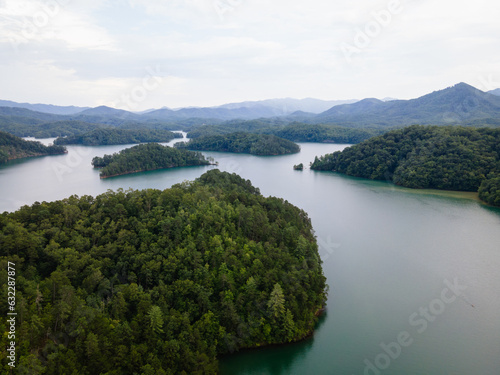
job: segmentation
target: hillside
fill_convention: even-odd
[[[484,92],[464,83],[460,83],[452,87],[431,93],[416,99],[408,100],[397,100],[386,102],[375,99],[366,99],[356,103],[338,106],[332,108],[315,117],[314,122],[329,122],[351,126],[403,126],[415,124],[459,124],[472,121],[477,121],[489,124],[491,120],[500,118],[500,97]]]
[[[272,156],[296,153],[300,151],[300,147],[292,142],[272,135],[247,133],[241,132],[237,132],[223,135],[205,136],[190,140],[188,143],[178,143],[174,146],[178,148],[183,148],[200,151],[213,151],[251,154],[261,156]]]
[[[18,103],[13,101],[5,100],[0,100],[0,107],[12,107],[23,108],[38,112],[54,114],[59,115],[70,115],[78,113],[88,108],[89,107],[66,106],[59,106],[47,104]]]
[[[391,129],[416,124],[444,125],[483,126],[498,127],[500,123],[500,98],[498,91],[484,92],[464,83],[463,83],[410,100],[381,100],[370,98],[359,101],[325,101],[314,99],[275,99],[226,104],[216,107],[193,107],[174,109],[165,108],[136,113],[104,106],[94,108],[58,107],[51,112],[64,113],[65,115],[39,112],[23,108],[0,107],[0,130],[7,131],[19,136],[59,136],[78,135],[99,127],[112,127],[132,129],[144,128],[174,130],[194,130],[204,125],[214,125],[228,128],[246,121],[267,122],[271,125],[285,125],[297,122],[324,125],[334,125],[338,127]],[[30,105],[30,109],[51,110],[44,107],[39,107]],[[76,124],[84,124],[85,129],[79,130]],[[67,127],[58,125],[63,123],[76,125]],[[318,114],[317,113],[331,105],[329,109]],[[231,131],[243,130],[235,126]],[[5,105],[11,103],[4,100]]]
[[[36,203],[13,213],[0,215],[0,259],[2,278],[7,279],[7,262],[15,263],[16,274],[16,307],[26,318],[19,317],[16,328],[17,353],[19,373],[33,374],[34,365],[40,374],[218,374],[217,357],[239,349],[300,340],[311,333],[317,320],[315,313],[323,307],[326,297],[326,287],[312,225],[306,213],[282,199],[262,196],[257,188],[239,176],[212,170],[193,182],[178,184],[167,190],[111,191],[96,197],[71,197],[61,201]],[[8,305],[5,297],[0,305],[0,312],[5,316]],[[7,335],[1,335],[0,345],[8,348]]]
[[[81,135],[55,139],[54,144],[62,145],[77,144],[90,146],[105,145],[131,144],[136,143],[161,142],[168,142],[176,138],[182,138],[182,134],[175,133],[165,130],[158,130],[144,129],[134,130],[110,128],[104,129],[97,129]]]
[[[96,168],[101,168],[100,177],[105,178],[128,174],[161,169],[205,165],[211,164],[201,153],[185,150],[181,150],[155,143],[146,143],[122,150],[118,153],[93,158],[92,165]]]
[[[66,152],[65,148],[61,146],[47,146],[43,145],[39,142],[27,141],[7,133],[0,131],[0,163],[4,163],[10,160],[31,157],[50,155],[62,154]]]
[[[496,194],[500,194],[500,186],[496,186],[500,172],[500,129],[426,126],[411,126],[400,130],[395,130],[335,153],[316,158],[310,169],[340,172],[353,176],[379,180],[391,181],[398,185],[413,188],[426,188],[467,191],[484,191],[481,197],[483,200],[488,192],[488,201],[499,203],[496,199]]]

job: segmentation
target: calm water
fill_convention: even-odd
[[[330,288],[327,312],[322,318],[313,337],[298,344],[248,351],[225,357],[219,362],[222,375],[245,374],[346,374],[499,375],[500,368],[500,210],[481,205],[474,194],[408,190],[385,183],[351,178],[331,173],[292,170],[292,165],[302,162],[307,166],[314,156],[341,149],[343,145],[301,144],[301,154],[278,157],[260,157],[206,152],[220,162],[219,169],[237,173],[250,180],[264,194],[282,197],[307,211],[313,222]],[[193,180],[212,167],[200,167],[150,172],[102,180],[90,164],[92,157],[112,153],[127,146],[79,147],[70,145],[68,154],[13,162],[0,168],[0,212],[16,210],[22,205],[37,201],[61,199],[70,195],[95,195],[116,188],[155,188],[164,189],[184,180]],[[453,284],[458,284],[457,297],[453,292]]]

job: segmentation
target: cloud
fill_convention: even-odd
[[[3,54],[3,65],[21,67],[10,71],[13,77],[2,78],[3,83],[27,82],[27,76],[38,91],[29,91],[28,85],[9,88],[9,92],[59,103],[73,97],[74,104],[109,103],[141,82],[147,67],[161,65],[164,85],[148,95],[148,100],[140,103],[143,110],[155,104],[162,106],[216,105],[229,101],[290,96],[300,97],[309,96],[327,99],[337,99],[387,96],[409,98],[462,81],[478,82],[478,77],[492,75],[499,80],[500,47],[498,15],[500,11],[500,3],[493,0],[459,1],[400,0],[402,11],[392,15],[389,22],[380,26],[380,32],[372,33],[367,44],[348,61],[341,49],[342,43],[354,44],[356,36],[374,22],[380,22],[375,15],[386,11],[396,0],[360,0],[354,3],[346,0],[314,0],[307,2],[298,0],[128,0],[3,0],[0,10],[0,50]],[[61,1],[59,9],[46,10],[47,4]],[[25,29],[30,22],[38,27],[34,34]],[[57,85],[51,86],[47,77],[51,77]],[[47,22],[42,13],[50,15]]]
[[[5,0],[0,10],[0,42],[9,43],[16,51],[19,46],[34,44],[41,48],[45,42],[62,41],[67,49],[71,50],[78,49],[103,50],[116,50],[113,39],[105,29],[92,23],[88,14],[79,7],[70,5],[68,0],[52,0],[48,1],[32,0]],[[89,9],[90,2],[85,9]]]

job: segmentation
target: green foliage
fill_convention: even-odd
[[[247,132],[272,135],[295,142],[313,142],[336,143],[358,143],[369,138],[382,133],[382,130],[368,129],[360,129],[321,124],[308,124],[296,122],[289,124],[282,122],[271,122],[269,120],[233,121],[218,125],[207,125],[194,129],[188,133],[188,137],[193,139],[205,136],[221,135],[236,132]]]
[[[27,141],[7,133],[0,131],[0,163],[4,163],[10,160],[28,157],[62,154],[66,152],[66,149],[62,146],[45,146],[39,142],[31,141]]]
[[[297,123],[293,123],[279,130],[275,130],[272,134],[282,138],[298,142],[312,142],[335,143],[349,143],[354,144],[359,143],[381,133],[383,131],[370,129],[360,129],[320,124],[314,125]]]
[[[412,126],[403,129],[389,132],[342,151],[316,158],[311,168],[317,170],[330,170],[354,176],[382,180],[388,180],[400,185],[413,188],[430,188],[469,191],[476,191],[484,181],[482,197],[496,196],[494,189],[497,179],[485,180],[491,172],[500,173],[500,129],[480,128],[421,126]]]
[[[489,204],[500,207],[500,174],[495,174],[491,173],[487,179],[483,180],[480,186],[479,191],[479,198]]]
[[[191,150],[208,151],[213,151],[243,153],[264,156],[279,155],[296,153],[300,151],[300,147],[292,142],[287,140],[282,139],[272,135],[246,133],[242,132],[237,132],[224,135],[205,136],[191,140],[187,144],[177,143],[174,147],[181,148],[186,148]]]
[[[61,201],[37,203],[14,212],[0,215],[0,279],[7,280],[7,260],[16,264],[17,352],[20,373],[47,374],[214,374],[218,373],[217,356],[243,348],[298,340],[310,333],[316,320],[315,313],[325,302],[325,282],[311,223],[306,213],[281,199],[263,197],[250,182],[235,175],[212,170],[193,182],[180,184],[164,191],[154,190],[109,192],[96,197],[71,197]],[[6,298],[0,300],[0,314],[6,316],[8,306]],[[7,348],[7,335],[2,335],[0,345]],[[8,369],[3,355],[2,370],[6,374]],[[5,319],[0,324],[1,331],[6,332]],[[5,283],[1,287],[4,296],[7,292]]]
[[[179,167],[203,165],[208,165],[210,164],[201,153],[185,150],[181,150],[155,143],[141,144],[121,151],[112,155],[104,155],[104,157],[94,157],[92,161],[92,165],[97,168],[103,168],[100,174],[101,178],[152,170]]]
[[[59,138],[54,141],[54,144],[64,145],[75,144],[79,144],[91,146],[102,145],[130,144],[135,143],[160,142],[168,142],[176,138],[182,138],[182,134],[175,133],[165,130],[160,130],[142,129],[136,130],[109,128],[102,129],[97,129],[81,135]]]
[[[303,163],[301,163],[297,165],[294,165],[294,170],[303,170],[304,168]]]

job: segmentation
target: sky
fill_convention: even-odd
[[[0,0],[0,99],[23,102],[96,107],[102,105],[134,111],[165,107],[212,106],[241,101],[291,97],[299,99],[309,97],[328,100],[361,99],[368,97],[410,99],[463,82],[486,91],[500,87],[500,2],[496,0],[382,0],[266,0]]]

